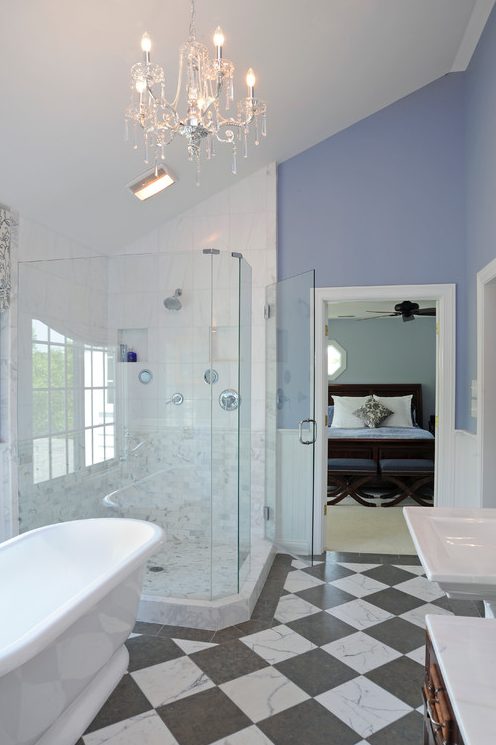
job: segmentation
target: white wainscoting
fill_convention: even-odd
[[[311,531],[313,491],[311,490],[313,465],[312,449],[301,444],[298,437],[298,429],[277,429],[277,436],[276,516],[275,529],[275,544],[291,552],[297,554],[309,554],[311,550]]]
[[[480,508],[479,470],[478,444],[476,435],[463,430],[455,430],[454,447],[454,490],[453,499],[450,504],[446,503],[438,506],[447,506],[473,508]]]

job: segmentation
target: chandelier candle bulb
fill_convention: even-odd
[[[220,61],[222,60],[222,49],[224,44],[225,38],[222,30],[220,26],[217,26],[213,38],[214,44],[216,48],[217,54],[217,60]]]
[[[147,66],[150,62],[150,54],[152,43],[149,35],[146,31],[142,36],[141,41],[141,48],[144,53],[145,63]]]
[[[256,77],[253,69],[250,67],[247,73],[246,78],[246,83],[248,87],[249,91],[249,97],[253,99],[254,98],[255,88]]]

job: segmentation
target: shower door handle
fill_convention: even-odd
[[[316,443],[316,420],[309,418],[303,419],[299,422],[298,428],[299,436],[299,442],[304,445],[308,445]],[[312,440],[303,440],[303,424],[312,422]]]

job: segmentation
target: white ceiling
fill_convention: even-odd
[[[152,34],[154,59],[165,66],[170,90],[175,88],[178,48],[188,34],[189,0],[1,0],[3,20],[0,30],[0,84],[2,107],[0,122],[0,202],[18,208],[21,213],[101,251],[112,251],[194,204],[273,160],[280,162],[455,69],[465,69],[495,0],[257,0],[197,0],[197,25],[200,36],[209,43],[214,26],[221,23],[226,35],[225,55],[235,61],[238,77],[238,93],[244,93],[244,72],[250,64],[257,70],[257,93],[269,102],[269,137],[240,164],[238,177],[230,175],[228,152],[203,166],[202,185],[195,188],[193,168],[186,158],[183,142],[177,141],[170,147],[167,160],[180,179],[174,187],[143,204],[129,194],[124,185],[145,170],[142,160],[123,140],[123,111],[128,101],[128,70],[140,58],[139,40],[144,29]]]

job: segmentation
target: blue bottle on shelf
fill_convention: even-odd
[[[127,362],[137,362],[137,354],[133,349],[129,349],[129,350],[127,353]]]

